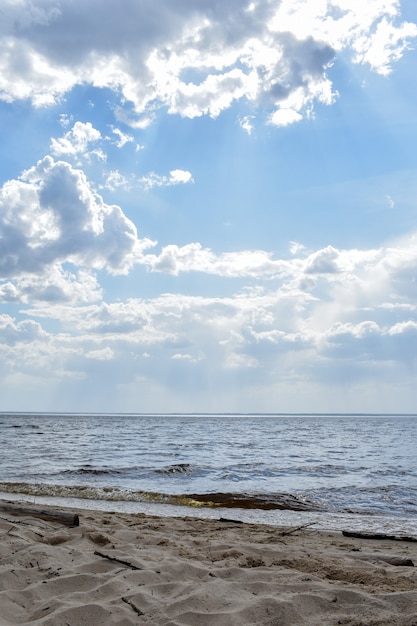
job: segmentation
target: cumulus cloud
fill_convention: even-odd
[[[94,192],[83,172],[62,161],[54,161],[49,155],[24,173],[20,178],[6,182],[0,190],[0,278],[0,301],[29,302],[31,298],[54,302],[76,301],[95,302],[102,296],[95,272],[102,269],[112,274],[122,274],[139,264],[154,272],[178,276],[185,272],[197,272],[229,278],[245,278],[279,282],[289,293],[298,294],[303,293],[319,300],[315,317],[319,326],[340,319],[341,311],[357,307],[384,307],[388,311],[388,305],[406,304],[404,299],[412,295],[417,258],[413,236],[376,250],[339,250],[330,246],[309,253],[300,243],[291,243],[291,258],[277,258],[270,252],[262,250],[245,250],[218,254],[196,242],[180,246],[171,243],[156,252],[156,241],[138,239],[136,228],[119,206],[106,204],[101,196]],[[174,169],[167,180],[174,184],[192,180],[190,172]],[[116,170],[108,178],[108,189],[127,184],[126,180]]]
[[[68,163],[61,161],[56,162],[50,157],[46,157],[26,171],[20,179],[6,182],[2,187],[0,196],[1,218],[0,226],[3,240],[0,262],[1,274],[11,276],[26,272],[37,272],[57,261],[68,261],[94,268],[104,268],[113,273],[125,272],[133,263],[137,236],[136,228],[124,215],[119,207],[106,205],[100,196],[92,191],[83,172],[72,168]]]
[[[142,364],[142,356],[146,353],[148,362],[155,362],[155,377],[162,363],[176,361],[204,369],[205,375],[214,368],[218,371],[250,370],[262,377],[283,376],[295,380],[303,373],[311,380],[329,375],[325,364],[332,362],[335,369],[339,364],[351,362],[357,370],[357,363],[382,362],[402,364],[407,369],[415,362],[417,339],[417,315],[406,286],[402,288],[397,283],[398,272],[407,272],[410,278],[417,265],[416,253],[399,247],[371,252],[339,251],[339,272],[318,272],[317,281],[303,282],[302,277],[310,272],[308,258],[285,266],[285,273],[271,282],[224,297],[209,297],[170,293],[147,299],[132,298],[124,302],[99,303],[77,308],[58,304],[52,307],[39,304],[27,310],[25,314],[47,319],[55,317],[76,339],[75,343],[88,358],[105,361],[123,357],[124,362],[132,363],[132,372],[147,374],[149,365]],[[321,280],[328,286],[324,298]],[[396,306],[397,301],[406,304],[407,297],[410,306]]]
[[[106,204],[101,196],[93,191],[84,173],[63,161],[55,161],[49,155],[27,170],[19,179],[9,180],[0,188],[0,278],[4,279],[0,286],[0,297],[25,300],[36,293],[39,299],[65,299],[88,290],[94,300],[99,293],[99,288],[91,272],[102,269],[112,274],[124,274],[135,264],[142,253],[152,242],[138,239],[136,227],[124,214],[119,206]],[[78,268],[73,273],[62,265],[69,263]]]
[[[336,273],[339,271],[337,263],[339,255],[339,252],[331,246],[310,255],[307,262],[305,270],[308,273]]]
[[[12,347],[19,343],[29,343],[43,338],[47,335],[42,329],[40,324],[32,320],[25,320],[17,323],[10,315],[0,315],[0,345],[5,345]]]
[[[327,319],[333,315],[337,318],[344,309],[349,311],[354,306],[368,307],[387,306],[391,297],[398,304],[405,298],[417,296],[417,285],[413,276],[417,266],[417,255],[414,235],[385,247],[364,250],[352,249],[340,250],[330,246],[309,253],[301,243],[291,244],[291,258],[275,258],[271,252],[260,250],[244,250],[218,254],[196,242],[180,246],[172,244],[163,247],[159,253],[151,252],[142,255],[138,262],[146,266],[150,271],[178,276],[183,273],[196,272],[228,278],[251,278],[263,281],[278,281],[293,293],[308,293],[323,303],[323,309],[318,316]]]
[[[172,244],[165,246],[159,254],[148,254],[141,260],[153,271],[177,275],[183,272],[195,271],[228,277],[235,277],[252,276],[265,277],[273,275],[278,276],[285,272],[288,266],[288,262],[284,260],[273,260],[271,253],[260,250],[252,250],[216,255],[212,250],[205,248],[199,243],[192,243],[182,246]]]
[[[51,144],[51,150],[53,154],[57,156],[68,155],[74,156],[87,153],[88,145],[92,142],[98,141],[101,137],[101,132],[94,128],[90,122],[84,123],[77,121],[71,130],[66,133],[63,137],[56,139],[52,137]]]
[[[0,302],[29,304],[35,301],[46,302],[53,304],[58,302],[79,303],[95,302],[101,300],[103,293],[96,276],[90,271],[83,269],[72,271],[66,270],[58,263],[46,268],[40,274],[26,273],[8,280],[0,281]]]
[[[377,377],[381,386],[388,380],[392,389],[394,375],[410,382],[415,375],[417,340],[417,290],[412,288],[417,266],[416,242],[412,237],[375,250],[325,248],[308,253],[299,243],[288,261],[261,252],[218,255],[195,244],[178,248],[162,249],[161,256],[142,254],[142,262],[148,255],[159,271],[170,273],[184,271],[216,272],[225,278],[254,277],[253,284],[228,295],[209,296],[172,293],[146,298],[132,297],[124,301],[105,302],[100,299],[73,306],[71,300],[28,300],[32,304],[19,313],[32,322],[26,325],[7,316],[0,319],[0,340],[3,357],[15,369],[34,362],[39,371],[69,379],[93,376],[91,366],[112,381],[112,391],[118,383],[137,392],[137,388],[184,392],[188,398],[187,380],[198,381],[198,393],[204,395],[205,386],[214,385],[217,393],[237,380],[241,395],[250,394],[258,409],[266,386],[273,395],[277,387],[292,397],[296,389],[308,390],[310,385],[323,385],[330,394],[333,381],[340,386],[348,375],[350,390],[353,384],[367,386]],[[42,329],[52,323],[62,329],[51,337]],[[13,283],[9,281],[3,285],[13,295]]]
[[[47,0],[37,7],[29,0],[22,0],[18,3],[6,2],[2,12],[2,35],[0,47],[0,97],[7,101],[29,97],[36,106],[48,105],[78,84],[89,84],[121,92],[124,101],[133,106],[133,116],[120,104],[118,117],[139,127],[149,124],[158,107],[166,107],[170,113],[191,117],[207,114],[214,117],[237,101],[243,99],[270,112],[271,124],[288,125],[310,114],[315,100],[329,105],[337,97],[327,72],[337,53],[350,53],[353,62],[367,64],[380,74],[387,74],[417,35],[416,25],[400,21],[399,8],[396,0],[347,3],[343,0],[324,1],[310,0],[284,0],[274,3],[267,1],[233,0],[223,3],[206,0],[196,3],[164,0],[154,3],[125,0],[122,12],[116,0],[84,2],[77,0]],[[241,125],[249,132],[252,126],[247,116]]]
[[[60,117],[61,129],[50,142],[50,155],[0,188],[0,301],[8,314],[0,316],[1,367],[6,376],[2,394],[12,380],[17,384],[44,375],[49,390],[51,377],[73,381],[100,380],[94,395],[111,379],[111,393],[130,388],[135,403],[125,408],[123,392],[119,392],[117,409],[137,407],[138,388],[161,399],[169,387],[168,401],[188,385],[209,398],[227,388],[227,399],[234,381],[243,399],[248,389],[259,389],[255,407],[261,408],[266,388],[282,402],[278,390],[286,381],[292,397],[299,397],[297,384],[324,381],[328,392],[335,371],[348,371],[366,386],[377,366],[381,381],[395,369],[397,376],[415,374],[417,346],[417,256],[414,236],[373,249],[340,249],[331,245],[310,251],[297,241],[289,244],[288,258],[267,250],[216,251],[196,241],[158,246],[157,242],[138,238],[137,229],[120,206],[108,204],[108,192],[139,190],[128,199],[128,207],[149,229],[156,223],[151,211],[162,206],[161,198],[146,196],[142,190],[194,183],[192,173],[184,168],[149,172],[154,165],[126,174],[124,157],[132,156],[139,133],[128,134],[124,128],[144,129],[160,118],[160,112],[186,117],[217,116],[236,104],[237,123],[249,135],[259,128],[258,114],[272,125],[284,127],[314,115],[315,104],[331,105],[337,97],[331,68],[336,59],[362,64],[385,77],[417,36],[417,25],[402,22],[397,0],[350,2],[343,0],[229,0],[123,1],[123,11],[116,0],[41,0],[3,0],[0,13],[0,101],[29,100],[36,108],[54,104],[79,84],[104,100],[114,116],[95,117],[99,129],[64,112]],[[102,198],[79,167],[81,162],[97,175],[97,160],[107,164],[95,179],[101,181]],[[151,281],[153,294],[162,284],[166,294],[142,299],[141,293],[148,293]],[[104,275],[126,274],[134,269],[129,282]],[[391,209],[400,201],[386,194],[386,203]],[[198,276],[184,282],[182,275],[193,272]],[[202,275],[220,277],[222,281],[202,280]],[[205,296],[216,284],[219,296]],[[132,159],[128,166],[136,168],[141,159]],[[75,103],[70,96],[66,103],[67,110]],[[133,298],[122,300],[128,289]]]
[[[383,319],[383,342],[387,341],[392,328],[398,323],[398,315],[404,322],[414,320],[416,309],[417,286],[414,279],[417,266],[417,255],[413,236],[397,241],[394,245],[368,250],[347,249],[339,250],[331,246],[309,253],[298,243],[290,259],[274,258],[272,254],[259,250],[218,254],[195,243],[184,246],[169,245],[163,248],[159,254],[148,253],[140,260],[152,270],[176,276],[183,272],[199,272],[231,279],[256,279],[258,285],[263,285],[273,293],[276,288],[282,301],[290,302],[293,307],[288,314],[282,315],[270,311],[261,304],[262,299],[255,293],[253,300],[257,305],[262,324],[261,328],[244,336],[259,347],[275,344],[294,350],[296,346],[319,345],[323,342],[334,345],[341,340],[341,324],[353,324],[357,340],[359,331],[368,335],[371,328],[368,321],[380,326]],[[328,329],[332,329],[329,337],[325,339]],[[236,310],[232,315],[237,319]]]
[[[408,320],[393,324],[381,325],[372,320],[365,321],[357,324],[350,323],[336,324],[327,331],[324,336],[323,353],[333,358],[349,360],[357,359],[368,362],[401,362],[409,366],[417,363],[416,355],[417,341],[417,320]]]

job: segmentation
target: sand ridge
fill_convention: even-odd
[[[0,512],[0,626],[35,624],[47,626],[87,626],[149,624],[171,626],[239,626],[243,625],[310,626],[342,625],[351,626],[417,626],[417,569],[409,565],[392,565],[396,563],[417,562],[417,542],[372,540],[345,537],[340,533],[319,532],[312,528],[286,529],[272,526],[188,518],[154,517],[143,515],[78,510],[81,525],[73,528],[34,516]]]

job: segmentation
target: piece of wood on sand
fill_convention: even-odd
[[[349,553],[349,557],[367,561],[382,561],[394,566],[410,567],[414,567],[414,562],[409,558],[402,556],[391,555],[387,554],[354,552],[356,553]]]
[[[46,520],[59,522],[68,526],[74,527],[79,526],[79,515],[71,512],[53,509],[41,509],[30,506],[22,506],[22,505],[4,501],[0,503],[0,511],[14,514],[15,515],[22,515],[36,517]]]
[[[401,535],[395,535],[382,533],[362,532],[346,531],[342,531],[343,536],[354,538],[362,539],[385,540],[398,541],[413,542],[417,542],[417,537]]]

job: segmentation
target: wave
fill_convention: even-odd
[[[126,470],[122,469],[97,469],[90,467],[86,466],[73,470],[73,469],[60,472],[61,475],[92,475],[96,476],[117,475],[124,474]]]
[[[291,494],[260,494],[220,492],[212,493],[170,494],[137,490],[124,490],[112,487],[71,486],[41,483],[21,483],[1,482],[0,491],[4,493],[22,494],[32,496],[45,496],[73,498],[79,498],[89,500],[148,502],[186,506],[190,507],[231,508],[273,510],[316,511],[324,509],[315,501]]]
[[[76,468],[67,469],[56,473],[55,476],[64,476],[68,477],[75,476],[129,476],[136,475],[136,477],[143,475],[156,474],[162,477],[179,476],[177,475],[188,476],[194,475],[197,473],[201,473],[201,469],[187,463],[182,463],[160,468],[151,468],[143,466],[116,467],[112,468],[97,468],[89,464]]]
[[[181,463],[183,464],[178,464],[163,468],[154,470],[156,474],[167,475],[179,474],[186,475],[191,475],[194,471],[192,465],[187,463]]]

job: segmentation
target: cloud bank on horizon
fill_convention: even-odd
[[[412,1],[280,0],[183,1],[115,0],[5,0],[0,11],[0,103],[3,177],[0,181],[0,410],[115,411],[236,411],[285,412],[414,411],[417,335],[417,232],[413,224],[416,205],[416,94],[410,81],[416,62],[417,10]]]

